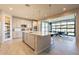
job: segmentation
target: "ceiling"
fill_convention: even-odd
[[[76,8],[78,8],[79,6],[78,4],[73,4],[75,5],[71,4],[51,4],[51,7],[49,7],[49,4],[29,4],[31,5],[23,4],[0,4],[0,10],[2,10],[14,16],[16,16],[30,19],[38,19],[39,18],[40,19],[46,17],[50,15],[54,15],[58,13],[62,13],[63,12],[63,8],[66,8],[66,10],[70,10]],[[13,8],[13,10],[9,10],[9,8]],[[26,5],[28,6],[25,6]]]

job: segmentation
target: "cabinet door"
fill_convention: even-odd
[[[34,36],[35,35],[31,34],[29,36],[28,42],[30,46],[34,49]]]
[[[23,33],[23,41],[28,44],[28,34],[27,33]]]

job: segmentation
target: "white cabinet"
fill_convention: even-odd
[[[28,37],[28,43],[34,50],[34,35],[33,34],[29,34]]]
[[[23,33],[23,41],[27,44],[32,48],[34,49],[34,35],[26,33]]]
[[[22,31],[13,31],[12,34],[13,39],[22,39]]]
[[[24,33],[23,34],[23,38],[24,42],[28,44],[28,34]]]
[[[1,22],[0,20],[1,26],[0,31],[1,33],[0,34],[2,38],[1,39],[2,42],[9,40],[13,39],[12,38],[12,17],[9,15],[3,12],[2,11],[0,15],[1,19],[0,17]]]

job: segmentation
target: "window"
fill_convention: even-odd
[[[70,35],[74,36],[76,34],[72,33],[68,33],[68,35]]]
[[[64,20],[56,21],[52,22],[52,32],[63,32],[67,34],[68,35],[75,36],[75,16],[71,17],[70,15],[68,20],[68,18],[65,18],[67,19],[61,18]]]

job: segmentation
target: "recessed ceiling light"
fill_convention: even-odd
[[[9,10],[13,10],[13,8],[9,8]]]
[[[66,8],[63,8],[63,11],[66,11]]]

